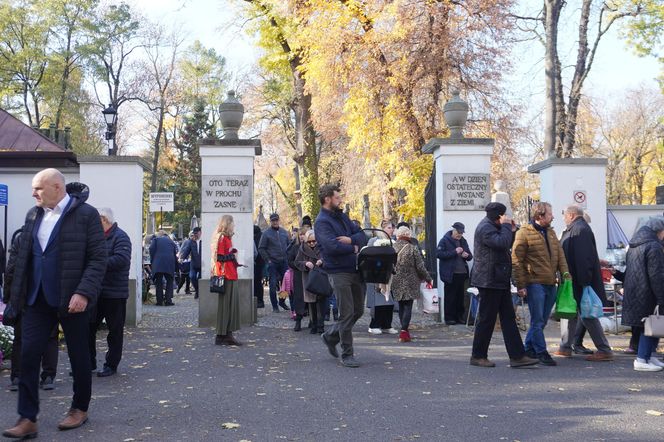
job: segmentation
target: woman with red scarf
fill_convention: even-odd
[[[212,238],[212,264],[211,271],[213,276],[224,276],[224,284],[225,290],[223,294],[219,294],[217,318],[215,345],[229,345],[238,346],[243,344],[234,338],[232,332],[240,329],[240,318],[237,282],[238,277],[237,272],[237,249],[233,248],[232,239],[234,232],[234,221],[231,215],[223,215]]]

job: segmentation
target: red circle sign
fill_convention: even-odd
[[[574,193],[574,198],[575,202],[580,203],[584,203],[586,199],[586,196],[584,192],[578,191]]]

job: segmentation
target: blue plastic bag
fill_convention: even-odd
[[[598,296],[594,291],[591,286],[585,286],[583,290],[580,306],[580,312],[582,318],[591,319],[597,319],[603,316],[603,306],[602,302]]]

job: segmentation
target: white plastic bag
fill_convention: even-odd
[[[420,288],[422,303],[422,312],[430,314],[438,313],[439,309],[439,305],[438,292],[436,288],[430,289],[426,288],[426,284],[422,284]]]

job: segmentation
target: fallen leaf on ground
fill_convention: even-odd
[[[664,415],[664,413],[659,411],[653,410],[648,410],[647,409],[646,414],[656,416],[660,416]]]
[[[228,422],[222,424],[222,428],[225,429],[235,429],[240,427],[240,425],[236,423]]]
[[[628,391],[633,392],[639,392],[642,390],[638,388],[628,388]]]
[[[169,348],[165,349],[162,351],[160,352],[163,353],[168,353],[173,352],[173,348]]]
[[[489,416],[487,415],[479,414],[478,417],[481,418],[486,418]]]

